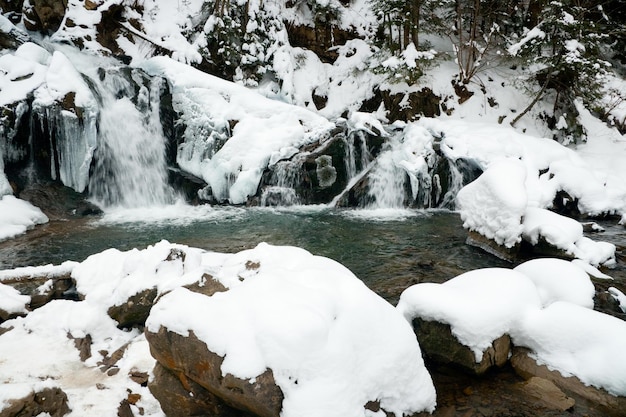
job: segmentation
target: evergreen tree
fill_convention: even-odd
[[[530,80],[539,83],[540,89],[528,107],[511,122],[513,126],[550,90],[554,92],[553,115],[556,119],[559,113],[575,117],[574,101],[578,98],[582,99],[585,105],[592,108],[600,96],[603,81],[610,64],[602,58],[600,51],[606,36],[601,32],[601,28],[589,18],[589,9],[576,0],[550,1],[542,10],[540,21],[535,27],[524,34],[520,41],[509,48],[510,54],[520,57],[530,72]]]

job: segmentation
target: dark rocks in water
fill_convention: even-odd
[[[233,408],[261,417],[278,417],[282,408],[283,393],[276,384],[271,370],[267,370],[252,381],[237,378],[230,374],[222,375],[221,366],[224,358],[208,350],[207,345],[196,337],[192,330],[187,337],[180,335],[161,326],[157,333],[146,331],[146,338],[149,342],[151,354],[162,367],[166,368],[169,373],[175,375],[187,392],[193,392],[202,388],[217,397],[225,404]],[[181,390],[174,387],[174,392],[179,394],[168,394],[168,387],[177,386],[171,375],[164,374],[161,379],[166,387],[151,384],[151,390],[157,399],[163,404],[170,400],[172,395],[180,396]],[[202,414],[208,415],[220,407],[211,402]],[[204,402],[212,397],[202,391],[199,397]],[[185,403],[185,407],[197,406],[199,403]],[[188,382],[193,381],[193,386]]]
[[[56,386],[51,388],[45,388],[40,391],[32,392],[23,398],[9,399],[7,407],[3,408],[2,413],[2,417],[33,417],[46,413],[52,417],[61,417],[67,414],[71,411],[68,406],[68,399],[66,393]]]
[[[81,194],[56,182],[50,182],[46,183],[40,183],[28,184],[19,194],[19,198],[29,202],[35,206],[40,207],[45,214],[52,220],[62,220],[70,218],[81,217],[92,215],[102,215],[102,210],[94,204],[90,202]]]
[[[466,244],[479,248],[492,255],[509,262],[518,261],[521,245],[517,244],[510,248],[500,245],[493,240],[488,238],[477,232],[469,230]]]
[[[509,336],[505,334],[493,341],[492,346],[484,351],[481,361],[477,361],[474,353],[466,346],[460,343],[452,333],[449,324],[425,320],[418,317],[413,320],[412,324],[421,348],[426,360],[453,366],[471,374],[480,375],[484,374],[493,367],[502,367],[507,363],[510,352],[511,344]]]

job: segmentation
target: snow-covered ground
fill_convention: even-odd
[[[115,415],[118,405],[131,392],[142,396],[134,407],[142,407],[146,416],[163,416],[158,403],[148,390],[130,379],[129,374],[135,370],[151,374],[154,362],[143,334],[136,330],[124,331],[107,314],[108,307],[124,304],[128,297],[144,289],[156,287],[163,296],[154,307],[147,323],[148,330],[157,330],[161,326],[185,336],[192,330],[213,351],[225,358],[221,370],[244,379],[257,377],[269,366],[285,397],[282,416],[372,416],[362,406],[370,400],[379,400],[382,407],[399,415],[434,409],[435,391],[411,327],[393,307],[370,290],[345,267],[329,259],[312,255],[303,249],[262,244],[255,249],[233,254],[212,253],[163,241],[146,249],[123,252],[111,249],[92,256],[80,264],[66,264],[62,267],[41,267],[31,273],[42,275],[71,271],[84,300],[79,302],[55,300],[23,317],[4,322],[0,327],[6,333],[0,334],[0,411],[7,406],[7,401],[46,386],[59,386],[68,396],[72,416]],[[202,281],[208,273],[230,290],[208,298],[180,287],[186,284]],[[123,346],[127,348],[116,366],[120,372],[110,375],[98,368],[106,352],[110,354]],[[1,294],[10,294],[0,305],[18,312],[29,302],[0,284]],[[91,336],[91,357],[82,362],[73,340]],[[20,270],[2,272],[0,280],[6,281],[30,271]],[[185,257],[167,260],[171,250],[184,251]]]

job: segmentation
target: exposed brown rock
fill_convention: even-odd
[[[58,30],[64,17],[67,4],[67,0],[31,0],[23,7],[23,13],[25,18],[24,22],[26,29],[34,31],[41,31],[45,33],[52,33]]]
[[[225,405],[220,399],[192,380],[186,379],[186,387],[184,387],[179,378],[157,362],[154,369],[154,378],[149,384],[149,388],[154,397],[158,399],[161,404],[161,408],[168,417],[182,417],[204,415],[215,417],[237,417],[246,415],[245,413],[237,411]]]
[[[474,353],[466,346],[460,343],[452,333],[449,325],[435,321],[426,321],[416,317],[413,321],[413,327],[417,336],[421,349],[426,359],[442,364],[454,366],[472,374],[481,375],[495,366],[500,367],[506,364],[509,356],[511,343],[508,335],[504,335],[493,341],[492,346],[483,352],[482,360],[477,363]]]
[[[123,304],[110,307],[107,312],[109,316],[118,322],[118,328],[130,328],[136,326],[144,326],[154,302],[158,294],[157,289],[153,287],[144,290],[132,296]]]
[[[73,339],[76,348],[78,349],[80,358],[83,362],[92,356],[91,352],[92,338],[88,333],[85,337],[79,338],[74,338],[68,332],[68,338]]]
[[[60,417],[66,415],[71,411],[67,404],[67,395],[59,388],[45,388],[38,392],[33,392],[25,397],[8,401],[9,406],[3,409],[1,413],[2,417],[34,417],[46,412],[53,417]]]
[[[520,384],[520,389],[527,395],[539,402],[547,408],[562,411],[570,410],[575,405],[576,401],[566,395],[552,382],[546,379],[537,377],[531,377],[530,379]]]
[[[626,409],[626,397],[617,397],[610,394],[603,389],[585,385],[579,379],[574,376],[565,377],[558,371],[549,369],[544,365],[539,365],[534,359],[529,356],[529,350],[522,348],[514,348],[512,356],[510,360],[511,364],[517,373],[525,379],[530,379],[533,377],[539,377],[552,382],[566,393],[572,393],[584,398],[592,402],[603,410],[607,417],[612,416],[623,416]]]
[[[205,273],[200,281],[189,285],[184,286],[191,291],[208,296],[212,296],[214,294],[218,292],[223,292],[228,291],[226,287],[218,281],[214,279],[211,275]]]
[[[275,383],[271,369],[256,377],[254,383],[237,378],[229,374],[222,377],[221,366],[223,361],[222,357],[208,350],[207,345],[198,339],[192,331],[186,337],[161,327],[157,333],[146,331],[146,337],[149,343],[152,355],[159,363],[177,376],[185,390],[190,391],[192,387],[190,380],[218,397],[226,404],[236,409],[251,413],[260,417],[278,417],[282,407],[283,393]],[[161,392],[158,388],[154,391],[153,383],[153,392]],[[155,394],[158,399],[163,402],[159,397]]]

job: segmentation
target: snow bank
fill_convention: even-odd
[[[231,256],[217,268],[214,277],[231,289],[209,298],[180,288],[164,296],[154,307],[146,324],[149,331],[157,332],[161,325],[186,337],[190,330],[214,352],[224,357],[222,375],[229,373],[240,378],[254,378],[271,367],[277,383],[284,393],[282,416],[365,416],[363,406],[369,399],[379,399],[382,408],[400,415],[422,410],[433,410],[435,402],[434,388],[422,361],[420,351],[411,328],[391,306],[376,295],[343,266],[329,259],[315,256],[302,249],[261,244],[254,249]],[[219,320],[206,319],[219,316]]]
[[[544,364],[566,376],[574,375],[586,384],[605,389],[613,395],[626,396],[626,322],[591,309],[593,288],[586,273],[570,262],[554,259],[541,259],[527,262],[514,270],[500,269],[484,269],[468,272],[441,284],[426,283],[414,285],[403,292],[397,307],[410,322],[416,317],[448,323],[457,339],[475,352],[477,362],[481,359],[482,351],[491,345],[493,340],[505,333],[510,335],[514,345],[529,348],[539,364]]]
[[[515,159],[506,159],[495,163],[476,180],[463,188],[457,195],[457,207],[460,211],[465,228],[476,231],[499,244],[509,248],[520,242],[523,228],[521,223],[527,206],[527,201],[525,189],[526,170],[522,163]]]
[[[59,387],[68,395],[69,417],[115,415],[120,402],[132,392],[140,394],[141,398],[135,407],[143,407],[147,416],[163,416],[157,401],[153,398],[148,389],[130,380],[128,375],[132,370],[150,371],[154,363],[143,335],[137,331],[128,332],[117,329],[116,324],[97,307],[87,302],[55,300],[21,318],[14,319],[1,324],[2,330],[11,329],[0,336],[0,355],[2,362],[0,377],[4,387],[0,391],[0,412],[10,399],[18,398],[26,393],[40,389],[44,385]],[[116,365],[120,371],[111,377],[98,368],[98,362],[102,361],[102,352],[112,353],[124,345],[128,346],[125,353]],[[92,338],[91,357],[82,363],[72,338],[81,338],[88,335]]]
[[[592,265],[609,264],[614,263],[615,245],[605,242],[596,242],[583,236],[583,229],[581,224],[577,221],[557,214],[548,210],[529,207],[525,213],[523,223],[523,238],[534,245],[542,238],[555,247],[574,257],[585,261]]]
[[[588,274],[574,263],[559,259],[544,258],[527,261],[513,269],[527,276],[536,286],[543,307],[547,307],[554,302],[559,301],[565,301],[592,309],[594,305],[595,288]]]
[[[180,144],[177,163],[185,170],[204,179],[209,185],[213,196],[219,201],[228,201],[232,204],[241,204],[246,202],[247,197],[255,194],[263,171],[270,161],[275,161],[293,154],[293,149],[318,140],[335,126],[329,121],[307,110],[269,99],[243,87],[206,74],[167,58],[157,57],[142,64],[142,68],[152,75],[162,75],[168,79],[173,88],[174,107],[181,115],[181,121],[186,127],[184,144]]]
[[[27,313],[26,307],[30,301],[30,297],[22,294],[14,288],[4,284],[0,283],[0,311],[3,311],[9,314],[20,313]]]
[[[538,308],[541,304],[536,288],[526,276],[519,272],[501,268],[491,268],[467,272],[442,284],[428,283],[418,284],[410,287],[403,292],[397,307],[410,323],[416,316],[428,321],[439,321],[450,325],[452,333],[463,344],[471,349],[475,355],[476,362],[480,362],[484,351],[491,346],[493,341],[517,327],[519,318],[530,308]]]
[[[511,334],[514,344],[532,349],[532,355],[538,362],[558,371],[565,376],[574,375],[586,384],[605,389],[610,393],[617,396],[626,396],[626,326],[626,322],[608,315],[570,303],[560,301],[552,304],[544,309],[532,310],[524,317],[519,328],[514,329]]]
[[[372,292],[346,268],[330,259],[314,256],[302,249],[261,244],[257,248],[232,255],[209,252],[163,241],[146,249],[123,252],[112,249],[93,255],[80,264],[40,267],[31,272],[44,276],[70,269],[80,293],[86,295],[82,301],[55,300],[21,318],[10,320],[0,326],[10,330],[0,335],[1,381],[25,392],[36,390],[43,381],[50,381],[67,393],[72,416],[115,415],[118,404],[132,392],[140,394],[142,399],[135,407],[143,407],[146,416],[163,416],[162,411],[148,390],[127,377],[131,371],[149,371],[155,366],[143,334],[136,330],[122,331],[106,312],[109,306],[117,304],[144,288],[156,287],[163,296],[153,309],[147,324],[149,329],[165,326],[184,335],[192,330],[216,352],[226,356],[221,370],[245,378],[252,378],[270,367],[285,396],[282,415],[365,416],[364,403],[377,398],[383,408],[400,415],[422,410],[433,411],[435,404],[435,392],[411,327],[393,307]],[[208,298],[179,287],[185,284],[201,281],[204,274],[211,274],[230,290]],[[125,345],[126,349],[117,365],[119,372],[110,375],[100,370],[104,355],[109,355]],[[82,363],[73,339],[91,337],[91,357]],[[0,408],[16,393],[0,390]],[[16,271],[4,275],[5,280],[27,271]],[[220,320],[206,320],[212,316]]]
[[[583,236],[583,228],[579,222],[542,208],[533,206],[537,201],[530,196],[534,186],[538,186],[538,181],[528,181],[527,177],[534,177],[528,167],[529,163],[510,158],[491,162],[487,169],[478,179],[464,187],[457,195],[457,205],[465,228],[478,233],[508,248],[513,247],[523,239],[535,246],[542,239],[571,256],[585,261],[592,265],[609,265],[615,263],[615,245],[604,242],[595,242]],[[536,190],[533,194],[542,194]]]
[[[38,208],[23,200],[18,199],[12,195],[4,195],[0,200],[0,241],[8,239],[24,233],[28,230],[39,224],[47,223],[49,218]]]

